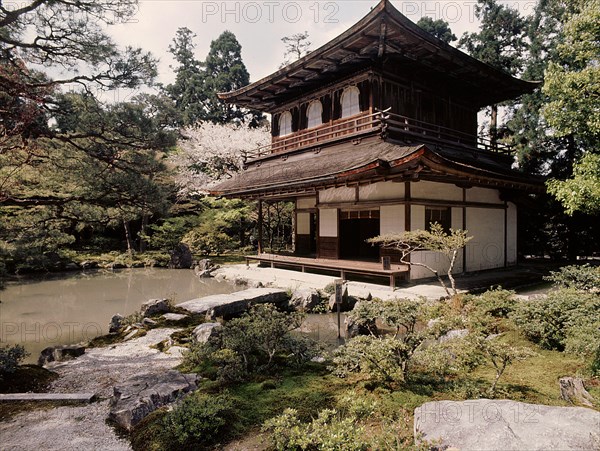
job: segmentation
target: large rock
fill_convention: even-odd
[[[353,338],[360,335],[369,335],[377,332],[376,321],[372,321],[364,325],[358,324],[351,318],[347,316],[344,321],[346,332],[346,338],[348,339]]]
[[[296,289],[292,294],[289,303],[290,307],[302,311],[309,311],[313,309],[319,305],[321,301],[320,295],[317,290],[308,288],[309,289]]]
[[[193,263],[193,257],[191,252],[189,248],[186,244],[180,243],[170,254],[170,261],[168,266],[172,269],[188,269],[192,267]]]
[[[468,329],[454,329],[456,330],[451,330],[446,333],[438,338],[438,342],[443,343],[454,339],[467,337],[466,336],[470,333]]]
[[[169,313],[171,311],[171,307],[170,300],[166,299],[152,299],[144,303],[143,303],[140,310],[142,315],[145,317],[153,316],[165,313]]]
[[[219,332],[222,327],[220,323],[205,323],[201,324],[195,328],[192,334],[194,340],[199,343],[206,343],[212,337],[216,336]]]
[[[239,315],[249,309],[250,305],[263,303],[284,304],[288,301],[288,296],[285,290],[266,288],[256,288],[228,294],[213,295],[185,302],[176,306],[196,315],[206,315],[207,318],[212,319],[219,317],[227,318]]]
[[[48,363],[56,361],[57,362],[74,359],[84,354],[85,352],[85,347],[80,345],[68,345],[64,346],[58,346],[48,347],[42,350],[40,356],[38,360],[38,365],[42,366]]]
[[[497,400],[479,399],[459,402],[449,401],[428,402],[414,410],[414,436],[422,441],[441,441],[436,444],[437,449],[457,448],[462,451],[477,450],[585,450],[600,449],[600,412],[580,407],[559,407],[530,404],[507,400]]]
[[[219,268],[219,266],[214,264],[210,259],[203,259],[198,262],[194,269],[196,275],[201,278],[207,278],[211,277],[213,272]]]
[[[174,370],[170,370],[159,373],[146,373],[137,375],[127,380],[121,385],[114,387],[110,405],[109,419],[115,422],[121,427],[129,431],[144,418],[153,411],[161,407],[172,403],[197,388],[197,375],[182,374]]]
[[[116,333],[120,331],[122,329],[123,325],[124,317],[120,314],[116,313],[112,318],[109,324],[109,333]]]
[[[342,301],[340,304],[340,312],[347,312],[352,310],[358,301],[358,299],[352,296],[349,296],[346,291],[342,297]],[[336,295],[332,294],[329,299],[328,306],[330,312],[337,312]]]
[[[179,322],[184,320],[188,318],[188,315],[179,314],[175,313],[167,313],[163,315],[162,314],[162,318],[167,321],[175,322]]]

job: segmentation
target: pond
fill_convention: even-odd
[[[204,296],[233,292],[236,288],[232,284],[211,279],[200,279],[190,270],[181,270],[152,268],[115,271],[102,271],[81,273],[9,283],[0,293],[0,345],[13,344],[22,344],[30,354],[28,363],[36,362],[41,350],[50,345],[71,344],[89,340],[99,335],[108,333],[108,324],[114,314],[128,315],[138,310],[143,302],[155,298],[171,298],[177,303]]]

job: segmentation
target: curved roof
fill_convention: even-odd
[[[471,97],[476,104],[483,106],[509,99],[532,91],[540,83],[521,80],[482,62],[451,46],[423,30],[402,14],[387,1],[383,0],[361,20],[341,35],[299,60],[266,77],[236,91],[219,94],[219,98],[227,102],[259,110],[268,111],[290,99],[334,81],[345,75],[367,68],[385,66],[388,61],[397,61],[408,67],[435,73],[452,81],[457,87],[465,89],[465,94]]]

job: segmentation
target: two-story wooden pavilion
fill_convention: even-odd
[[[260,245],[257,259],[317,268],[390,276],[391,284],[399,273],[409,270],[400,264],[384,270],[379,257],[394,254],[372,246],[364,241],[379,234],[426,228],[434,220],[446,227],[467,229],[474,236],[457,264],[457,271],[474,271],[513,265],[517,260],[517,199],[524,194],[543,190],[541,181],[511,169],[513,161],[509,148],[477,138],[477,114],[480,108],[531,92],[538,84],[517,79],[473,58],[422,30],[384,0],[353,27],[312,53],[269,76],[236,91],[219,95],[223,101],[272,114],[272,143],[267,147],[245,152],[247,165],[243,172],[213,188],[214,195],[270,201],[291,200],[296,203],[295,256],[264,255]],[[436,253],[422,252],[411,259],[425,261],[443,270],[445,263]],[[431,276],[419,267],[411,267],[411,279]]]

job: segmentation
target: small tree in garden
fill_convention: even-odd
[[[408,231],[398,234],[397,233],[381,235],[367,240],[373,244],[380,244],[383,248],[398,250],[401,254],[400,261],[405,264],[413,266],[420,266],[426,268],[434,274],[446,292],[448,296],[457,295],[456,285],[452,273],[457,257],[458,253],[473,237],[468,235],[468,231],[460,229],[451,229],[448,234],[439,223],[432,223],[430,231],[422,230]],[[409,256],[414,253],[420,251],[429,251],[438,252],[447,257],[449,264],[447,274],[451,284],[452,294],[439,273],[436,269],[426,263],[409,261]]]

